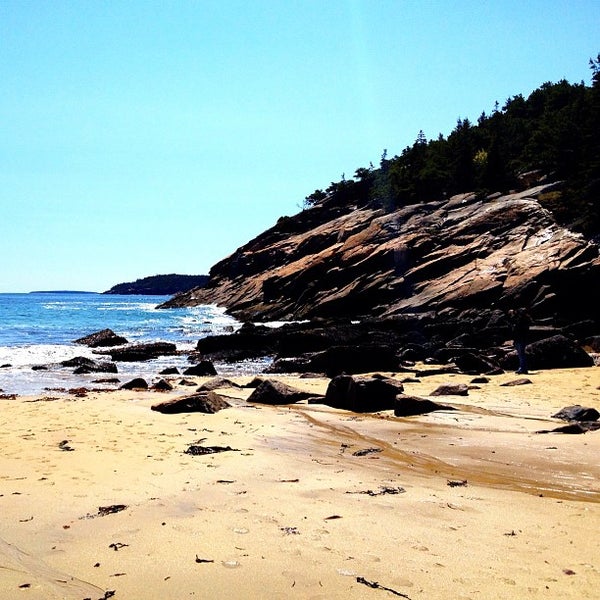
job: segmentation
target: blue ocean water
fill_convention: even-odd
[[[85,356],[98,360],[102,358],[92,353],[92,349],[73,343],[74,340],[104,328],[109,328],[133,342],[166,341],[175,343],[180,350],[192,350],[199,338],[215,334],[234,332],[241,324],[226,314],[223,309],[214,306],[161,310],[155,308],[166,299],[162,296],[121,296],[96,294],[55,292],[57,293],[0,294],[0,388],[5,393],[38,394],[49,388],[89,385],[92,378],[98,378],[98,374],[76,377],[62,369],[32,370],[33,366],[53,364],[77,356]],[[164,357],[154,361],[118,364],[119,376],[124,380],[129,376],[154,376],[162,366],[189,366],[185,357]],[[222,365],[222,370],[232,370],[231,366]]]

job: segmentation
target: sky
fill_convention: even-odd
[[[0,0],[0,292],[65,289],[103,291],[118,283],[165,273],[200,274],[285,216],[297,213],[307,195],[380,160],[384,149],[391,158],[413,143],[421,129],[429,139],[452,132],[458,118],[473,120],[519,93],[527,95],[546,81],[590,82],[589,60],[600,52],[600,2],[596,0],[444,0],[196,0],[66,0]]]

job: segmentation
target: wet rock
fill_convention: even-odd
[[[179,368],[175,367],[168,367],[159,372],[160,375],[176,375],[180,374]]]
[[[88,346],[92,348],[103,347],[108,347],[121,345],[129,343],[127,339],[114,333],[111,329],[104,329],[99,331],[75,340],[74,343]]]
[[[177,349],[175,344],[166,342],[150,342],[148,343],[132,344],[118,348],[114,348],[107,351],[100,351],[96,350],[95,352],[101,354],[110,354],[113,361],[132,362],[151,360],[166,355],[173,355],[177,353]]]
[[[197,364],[184,370],[183,374],[190,376],[200,376],[198,377],[217,375],[217,372],[212,362],[208,360],[203,360]]]
[[[468,386],[465,384],[446,384],[440,386],[429,395],[434,396],[442,396],[451,395],[468,396]]]
[[[118,366],[111,362],[101,362],[95,361],[86,357],[75,357],[75,358],[63,361],[59,364],[63,367],[75,367],[73,373],[76,374],[103,373],[118,373],[117,367]]]
[[[375,377],[340,375],[332,379],[327,388],[324,404],[335,408],[357,412],[373,412],[394,409],[397,395],[403,392],[403,385],[394,379],[383,377]]]
[[[569,421],[597,421],[600,417],[600,412],[594,408],[584,407],[580,405],[571,405],[563,408],[551,417]]]
[[[141,390],[148,389],[148,384],[145,379],[141,378],[135,378],[121,385],[119,389],[128,390]]]
[[[175,414],[197,412],[208,414],[213,414],[223,409],[230,407],[229,403],[219,395],[212,391],[196,393],[188,396],[171,399],[151,406],[151,410],[166,414]]]
[[[394,410],[394,415],[398,417],[402,417],[419,415],[441,410],[455,410],[454,408],[449,406],[440,404],[430,400],[414,396],[402,394],[397,394]]]
[[[247,400],[248,402],[275,405],[280,405],[291,404],[314,397],[315,395],[311,393],[299,390],[280,381],[267,379],[261,382]]]

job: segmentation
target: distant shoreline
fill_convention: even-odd
[[[27,292],[30,294],[98,294],[99,292],[86,291],[66,290],[51,290],[47,291],[35,291]]]

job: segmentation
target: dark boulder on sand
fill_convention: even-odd
[[[357,412],[374,412],[394,409],[397,395],[403,392],[403,385],[399,382],[390,378],[379,376],[366,377],[362,376],[339,375],[332,379],[327,388],[324,404],[335,408]]]
[[[597,421],[600,417],[600,412],[594,408],[586,407],[579,405],[575,405],[571,406],[565,407],[551,417],[569,421]]]
[[[433,396],[440,396],[451,395],[468,396],[468,386],[465,384],[444,384],[435,389],[430,395]]]
[[[213,377],[204,383],[198,388],[197,392],[204,391],[210,391],[221,388],[241,388],[242,386],[228,379],[221,377]]]
[[[169,391],[173,390],[173,386],[170,383],[163,379],[161,379],[150,387],[152,390],[162,392]]]
[[[175,414],[197,412],[208,414],[213,414],[223,409],[230,407],[230,404],[217,394],[211,391],[194,393],[193,395],[168,400],[151,406],[151,410],[166,414]]]
[[[148,383],[142,378],[135,378],[121,385],[119,389],[128,390],[143,390],[148,389]]]
[[[248,398],[246,402],[274,405],[279,405],[292,404],[304,400],[315,397],[315,394],[303,391],[276,380],[265,379],[259,384]]]

